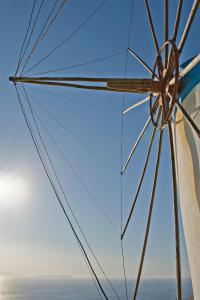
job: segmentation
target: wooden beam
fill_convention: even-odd
[[[185,28],[181,38],[181,40],[179,44],[178,51],[181,52],[182,52],[182,50],[184,46],[187,39],[188,34],[190,30],[194,18],[200,3],[200,0],[194,0],[193,5],[190,12]]]
[[[16,77],[14,76],[9,78],[10,81],[15,83],[22,82],[20,83],[40,84],[40,85],[59,86],[86,89],[95,90],[114,91],[118,92],[141,93],[159,93],[161,88],[160,87],[160,81],[154,81],[151,79],[142,78],[144,79],[133,79],[111,78],[96,78],[74,77]],[[103,86],[91,85],[83,85],[75,83],[68,83],[71,82],[89,82],[98,83],[100,82],[106,84]]]
[[[160,86],[160,82],[158,81],[154,81],[150,79],[131,79],[133,80],[129,80],[113,81],[111,80],[107,82],[107,87],[110,89],[116,89],[120,91],[136,93],[160,93],[161,88]]]

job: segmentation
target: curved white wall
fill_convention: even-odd
[[[178,110],[175,117],[174,127],[174,131],[177,160],[177,169],[179,185],[180,200],[180,204],[187,249],[192,281],[195,300],[200,300],[200,140],[195,132],[183,117],[181,112]],[[200,84],[198,84],[186,98],[183,103],[184,107],[199,128],[200,126]]]

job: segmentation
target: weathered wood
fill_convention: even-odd
[[[137,107],[145,103],[150,100],[150,96],[148,96],[142,100],[139,101],[134,104],[123,111],[123,114],[125,114],[136,107]]]
[[[180,51],[178,52],[181,52],[184,46],[190,29],[194,18],[200,3],[200,0],[194,0],[194,2],[188,18],[184,31],[182,35],[181,40],[179,44],[178,50]]]
[[[158,81],[154,81],[150,79],[133,79],[131,80],[127,80],[115,81],[111,80],[107,82],[107,87],[110,89],[115,89],[119,90],[124,91],[135,93],[159,93],[161,89],[160,82]]]
[[[145,0],[146,9],[148,18],[150,25],[151,31],[153,38],[155,46],[157,53],[159,53],[159,48],[157,39],[154,27],[153,20],[151,14],[149,5],[148,0]]]
[[[180,242],[179,222],[178,201],[177,181],[176,170],[175,155],[174,144],[171,121],[168,124],[169,135],[169,139],[171,154],[172,177],[173,189],[173,204],[174,212],[175,238],[176,258],[176,275],[177,295],[177,300],[182,300],[182,291],[181,270],[181,263]]]
[[[58,76],[60,77],[31,77],[27,76],[23,77],[18,77],[12,76],[14,77],[10,77],[9,80],[15,82],[29,82],[30,80],[33,81],[63,81],[68,82],[72,81],[81,82],[106,82],[110,80],[119,81],[124,80],[121,78],[105,78],[85,77],[65,77],[67,76],[62,77]],[[130,80],[132,79],[128,79],[126,80]]]
[[[142,60],[143,59],[139,57],[134,51],[129,48],[128,47],[128,51],[142,64],[151,75],[153,74],[153,72],[151,68]]]
[[[89,86],[85,85],[73,84],[62,82],[44,81],[34,80],[22,81],[24,80],[21,80],[17,81],[12,81],[15,83],[19,82],[27,84],[27,83],[30,84],[40,85],[53,86],[65,87],[81,89],[95,90],[102,91],[116,91],[114,90],[108,89],[107,87],[99,86]]]
[[[164,3],[165,19],[165,42],[169,41],[168,40],[169,28],[168,29],[169,25],[169,21],[168,23],[169,19],[168,21],[169,17],[169,5],[168,0],[165,0]],[[165,50],[165,69],[167,68],[168,60],[168,45],[166,45]]]
[[[133,79],[111,78],[96,78],[74,77],[10,77],[9,80],[15,83],[21,82],[22,83],[27,83],[43,85],[68,87],[94,90],[113,91],[119,92],[142,93],[159,93],[161,88],[160,87],[160,81],[154,81],[151,79]],[[68,83],[72,81],[81,82],[101,82],[106,84],[106,86],[85,85]]]

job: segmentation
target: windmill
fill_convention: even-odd
[[[153,68],[150,68],[139,55],[129,48],[127,49],[147,70],[150,74],[152,78],[102,78],[80,77],[40,77],[17,75],[10,77],[9,80],[17,86],[18,83],[27,84],[42,85],[101,91],[127,93],[150,94],[146,98],[131,106],[127,109],[123,111],[124,115],[144,103],[149,102],[149,116],[135,143],[134,144],[124,165],[121,170],[121,175],[124,174],[135,151],[151,121],[154,127],[151,137],[144,167],[142,174],[131,209],[121,235],[122,241],[125,234],[132,216],[139,191],[142,185],[148,163],[153,141],[157,130],[159,131],[159,140],[157,152],[157,157],[147,222],[145,235],[133,299],[135,300],[137,296],[145,255],[150,227],[159,167],[162,145],[163,131],[168,128],[170,148],[173,190],[174,217],[176,248],[176,267],[177,289],[177,299],[182,300],[181,283],[181,268],[179,230],[178,197],[178,186],[180,191],[180,200],[189,259],[195,299],[199,299],[200,295],[200,285],[199,281],[200,275],[199,249],[200,233],[200,217],[198,209],[200,208],[199,196],[197,186],[199,183],[197,177],[198,172],[194,163],[199,164],[199,152],[194,150],[195,146],[199,149],[200,128],[199,130],[200,118],[194,120],[193,115],[198,113],[198,107],[200,99],[199,95],[192,98],[188,104],[187,96],[197,87],[200,80],[200,54],[185,64],[181,71],[179,61],[183,50],[196,13],[199,6],[200,0],[194,0],[183,34],[179,43],[177,45],[177,37],[179,26],[183,1],[179,0],[172,37],[169,36],[169,9],[168,0],[164,0],[164,16],[165,20],[164,33],[164,43],[159,46],[154,27],[154,24],[149,5],[149,1],[145,0],[145,4],[148,18],[156,51],[156,56]],[[190,152],[190,159],[185,167],[180,159]],[[184,184],[189,172],[190,172],[191,183],[187,181],[187,185]],[[185,131],[188,126],[190,129],[190,140]],[[191,195],[185,201],[185,194]],[[194,193],[188,193],[191,189]],[[195,208],[191,209],[192,204]]]

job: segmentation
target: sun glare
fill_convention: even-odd
[[[5,174],[0,174],[0,205],[7,206],[15,206],[22,203],[26,197],[28,193],[28,186],[27,181],[23,178],[19,176],[16,176],[16,174]]]

